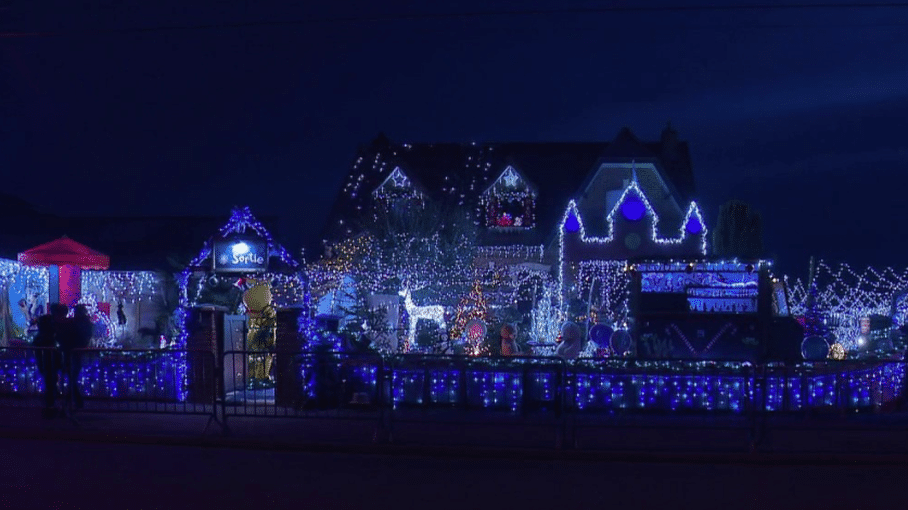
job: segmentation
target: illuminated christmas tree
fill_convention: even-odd
[[[461,338],[464,334],[469,322],[477,319],[488,325],[490,317],[486,300],[482,290],[481,284],[478,280],[474,282],[472,289],[468,295],[462,298],[456,309],[454,324],[451,333],[451,338]],[[483,331],[483,335],[478,338],[470,338],[478,335],[466,335],[466,352],[473,355],[484,354],[489,354],[488,346],[484,345],[485,335]]]
[[[532,316],[530,337],[533,342],[540,343],[553,343],[560,333],[562,318],[557,308],[553,303],[553,290],[551,285],[545,285],[542,297],[537,303],[535,308],[532,312]],[[538,348],[534,350],[536,355],[552,355],[554,352],[554,347]]]

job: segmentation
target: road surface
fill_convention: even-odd
[[[200,446],[180,446],[0,438],[0,508],[81,509],[166,509],[191,508],[222,509],[289,509],[422,508],[434,510],[504,507],[510,509],[665,508],[881,508],[906,501],[908,470],[904,465],[849,464],[839,465],[722,463],[717,466],[699,462],[695,456],[680,462],[622,462],[550,460],[526,460],[519,456],[488,458],[321,453]]]

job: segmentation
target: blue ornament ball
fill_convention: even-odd
[[[589,339],[597,344],[598,346],[603,347],[607,345],[613,333],[612,327],[602,324],[596,324],[590,330],[589,335]]]
[[[625,199],[621,206],[621,212],[626,219],[632,221],[637,221],[643,218],[646,213],[646,207],[643,201],[638,196],[631,195]]]
[[[703,231],[703,225],[695,215],[692,215],[689,219],[685,227],[688,233],[692,235],[696,235]]]
[[[610,340],[610,344],[612,348],[616,353],[621,354],[630,351],[632,344],[632,338],[630,334],[627,330],[617,330],[612,333]]]
[[[568,232],[575,233],[580,230],[580,226],[579,221],[576,215],[571,211],[568,216],[564,223],[564,229]]]
[[[801,345],[801,353],[804,360],[811,361],[819,361],[826,360],[828,356],[830,347],[826,339],[817,335],[805,337]]]

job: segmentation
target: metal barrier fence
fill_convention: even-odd
[[[905,390],[905,361],[846,360],[831,362],[806,362],[790,366],[771,364],[760,366],[762,392],[754,398],[759,403],[761,412],[781,412],[809,414],[835,412],[842,414],[852,411],[870,410],[879,411],[885,406],[892,406]]]
[[[56,349],[48,347],[36,347],[28,345],[0,347],[0,396],[5,405],[32,407],[40,405],[40,397],[44,392],[44,379],[39,368],[39,358],[42,362],[49,361],[62,367],[62,357]]]
[[[65,353],[50,347],[16,346],[0,349],[0,395],[4,404],[25,407],[45,407],[61,405],[72,420],[82,413],[141,413],[195,415],[210,416],[209,424],[217,419],[216,396],[214,383],[216,379],[214,354],[206,351],[172,350],[114,350],[80,349]],[[49,396],[45,390],[48,378],[54,379],[56,391]]]
[[[844,360],[824,362],[806,362],[788,366],[773,364],[758,366],[755,371],[756,392],[754,399],[757,409],[753,420],[757,445],[772,432],[807,430],[816,430],[819,426],[870,432],[891,432],[893,424],[896,430],[904,430],[904,425],[900,419],[894,421],[886,419],[888,415],[906,410],[908,383],[906,376],[906,361],[866,360]]]
[[[564,436],[564,394],[566,367],[563,359],[547,357],[479,358],[464,356],[422,355],[408,355],[392,356],[389,373],[385,376],[390,393],[389,433],[393,435],[397,429],[395,425],[407,423],[428,423],[477,427],[517,425],[524,429],[534,427],[553,431],[555,444],[561,446]]]
[[[375,424],[376,435],[384,425],[384,396],[381,384],[385,368],[383,357],[377,354],[359,354],[329,351],[323,352],[290,352],[226,351],[223,357],[223,385],[220,392],[221,413],[226,427],[230,418],[244,417],[251,418],[290,418],[371,421]]]
[[[906,391],[906,366],[904,361],[856,360],[801,363],[794,365],[775,364],[755,365],[739,361],[681,361],[603,360],[579,360],[568,367],[568,415],[571,419],[572,445],[580,446],[578,436],[592,429],[609,429],[613,432],[646,429],[662,429],[673,438],[682,437],[685,428],[699,432],[689,438],[694,442],[699,441],[707,430],[711,443],[733,445],[746,441],[752,451],[760,446],[770,428],[779,431],[817,426],[819,418],[828,418],[822,424],[866,429],[880,424],[867,419],[867,414],[894,411],[904,407]],[[609,443],[600,436],[586,436],[585,447],[596,442]],[[611,445],[623,448],[627,444]]]
[[[79,412],[144,412],[162,414],[195,414],[216,416],[216,360],[212,352],[197,350],[117,350],[77,349],[65,364],[64,371],[68,379],[75,378],[78,382],[72,395],[72,402]],[[84,407],[78,405],[83,398],[85,402]]]
[[[818,422],[873,427],[876,422],[867,417],[904,409],[906,390],[906,361],[859,360],[757,365],[738,361],[665,361],[582,359],[567,363],[558,357],[481,358],[462,356],[406,354],[383,359],[379,354],[338,352],[282,352],[228,351],[218,358],[208,351],[172,350],[76,350],[68,361],[52,349],[27,346],[0,347],[0,405],[39,407],[43,402],[44,378],[38,362],[58,364],[60,392],[66,395],[74,380],[85,403],[81,407],[75,394],[69,404],[74,414],[124,412],[210,415],[209,422],[239,418],[296,418],[316,420],[357,420],[374,426],[376,439],[382,433],[397,441],[415,437],[420,424],[434,424],[427,431],[453,425],[465,432],[498,427],[521,435],[544,431],[536,442],[554,440],[555,445],[593,446],[604,430],[626,432],[650,428],[707,430],[756,447],[768,430],[810,426]]]
[[[755,386],[754,368],[749,362],[735,361],[701,362],[675,360],[658,362],[628,359],[580,359],[569,366],[567,384],[570,443],[575,448],[637,449],[648,447],[664,449],[666,442],[649,441],[653,437],[664,438],[669,435],[673,440],[668,442],[685,447],[685,441],[674,440],[690,431],[707,432],[713,443],[725,442],[733,445],[748,444],[753,445],[755,440],[753,395]],[[634,439],[640,440],[640,445],[632,445]],[[657,430],[665,431],[660,434],[653,434]]]

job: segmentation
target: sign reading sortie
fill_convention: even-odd
[[[269,254],[267,244],[264,240],[244,238],[229,238],[229,239],[214,241],[213,269],[218,272],[262,272],[267,270]]]

